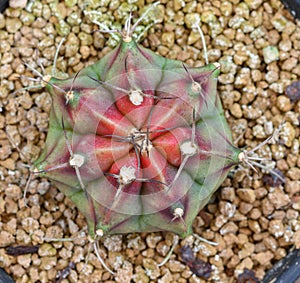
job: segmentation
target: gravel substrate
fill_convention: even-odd
[[[164,232],[120,235],[105,237],[101,240],[100,253],[106,262],[118,275],[113,276],[103,268],[89,245],[85,219],[68,199],[46,179],[36,177],[30,184],[25,203],[23,193],[29,174],[28,166],[36,159],[43,148],[48,127],[51,97],[43,88],[19,89],[37,84],[19,76],[35,77],[31,70],[25,66],[24,62],[41,71],[39,64],[43,65],[47,74],[51,74],[55,53],[62,38],[67,37],[60,49],[55,76],[60,77],[73,74],[102,57],[118,43],[114,36],[93,31],[99,28],[90,21],[97,20],[111,27],[122,27],[132,8],[134,18],[138,17],[152,1],[131,0],[129,5],[123,1],[107,0],[98,1],[68,0],[58,4],[52,0],[36,1],[10,1],[10,7],[0,17],[0,249],[0,265],[18,282],[182,282],[260,282],[265,274],[277,261],[286,256],[291,247],[300,248],[300,157],[299,153],[300,91],[296,84],[288,93],[285,88],[300,78],[300,26],[278,0],[225,0],[171,1],[161,0],[156,12],[151,12],[137,30],[143,45],[163,56],[183,61],[189,66],[204,66],[203,48],[198,31],[193,25],[199,21],[206,40],[209,61],[221,63],[218,89],[237,147],[253,148],[265,139],[283,123],[277,144],[268,144],[259,150],[259,155],[274,160],[267,165],[273,167],[285,178],[285,184],[275,176],[241,167],[231,172],[214,197],[194,222],[194,232],[205,239],[219,244],[215,246],[192,236],[180,240],[168,262],[162,267],[157,266],[167,254],[176,238],[173,234]],[[195,266],[196,259],[201,259],[210,264],[211,272],[208,280],[195,275],[202,264]],[[182,259],[182,246],[189,246],[194,253],[189,262]],[[52,241],[53,238],[72,238],[72,241]],[[143,29],[156,21],[154,25],[142,36]],[[10,247],[26,246],[26,251],[16,250]]]

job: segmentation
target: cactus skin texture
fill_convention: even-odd
[[[71,78],[62,80],[51,77],[47,88],[52,97],[52,105],[49,129],[44,150],[34,165],[34,171],[52,180],[63,193],[72,200],[85,217],[88,223],[90,236],[95,237],[97,231],[106,234],[159,231],[171,231],[183,237],[192,233],[192,222],[222,182],[231,168],[239,162],[240,150],[232,145],[231,136],[216,89],[217,78],[219,71],[217,64],[210,64],[200,68],[188,67],[179,61],[166,59],[139,45],[130,38],[123,38],[117,47],[99,61],[85,68]]]

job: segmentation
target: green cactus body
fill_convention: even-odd
[[[129,38],[121,40],[118,46],[98,62],[80,71],[75,77],[64,80],[51,78],[47,87],[51,94],[53,103],[50,118],[50,125],[45,147],[40,157],[35,163],[35,169],[54,182],[61,191],[73,201],[86,218],[89,226],[89,233],[93,238],[98,228],[105,234],[157,231],[162,230],[174,232],[184,237],[192,232],[192,222],[199,212],[222,182],[231,168],[238,163],[241,151],[232,145],[230,130],[226,122],[220,100],[216,92],[217,77],[219,73],[218,66],[213,64],[199,68],[187,67],[181,62],[164,58],[142,47]]]

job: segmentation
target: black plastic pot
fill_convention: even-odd
[[[15,282],[1,267],[0,270],[0,283],[13,283]]]
[[[285,6],[291,13],[293,16],[299,19],[300,19],[300,0],[281,0],[282,2]]]
[[[0,13],[2,13],[8,6],[9,0],[0,0]],[[1,280],[0,282],[1,283]]]
[[[268,283],[272,282],[277,283],[300,283],[300,249],[296,249],[292,251],[287,255],[287,256],[280,261],[275,264],[272,269],[268,271],[265,277],[261,283]]]

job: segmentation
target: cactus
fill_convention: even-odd
[[[118,46],[99,61],[87,67],[68,79],[59,79],[49,75],[44,76],[29,66],[40,78],[41,84],[46,87],[52,97],[49,129],[44,150],[32,167],[28,185],[34,173],[52,180],[65,195],[70,198],[87,219],[90,238],[97,252],[98,242],[97,237],[110,234],[135,232],[170,231],[184,237],[192,233],[192,224],[199,211],[205,206],[233,167],[240,163],[265,168],[259,163],[263,160],[254,155],[256,150],[273,139],[278,132],[250,151],[241,150],[233,145],[231,134],[224,115],[221,103],[216,91],[217,78],[219,73],[219,63],[207,64],[203,67],[190,67],[179,61],[166,59],[143,47],[136,43],[132,35],[139,21],[131,28],[129,16],[124,31],[116,31],[122,36]]]
[[[219,64],[210,64],[200,68],[189,67],[178,61],[166,59],[139,45],[132,38],[133,29],[127,28],[122,34],[122,38],[118,46],[98,62],[82,70],[72,78],[62,80],[52,77],[45,82],[52,97],[52,104],[49,129],[45,147],[41,155],[34,164],[33,172],[38,173],[52,180],[63,193],[71,199],[85,216],[88,223],[90,237],[95,238],[96,234],[108,234],[165,230],[176,233],[183,237],[191,233],[193,220],[225,178],[229,170],[239,162],[242,151],[232,145],[230,130],[226,122],[216,87]]]

